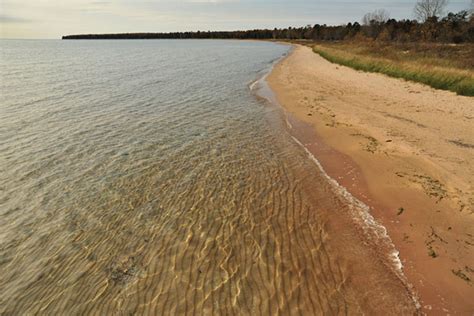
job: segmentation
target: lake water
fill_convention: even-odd
[[[289,52],[289,46],[259,42],[215,41],[19,41],[0,41],[0,314],[151,314],[229,314],[244,315],[267,314],[344,314],[385,312],[392,314],[412,312],[413,304],[403,279],[377,249],[377,241],[367,241],[353,209],[358,207],[339,191],[288,133],[282,109],[256,96],[265,83],[255,81],[265,75],[276,61]]]

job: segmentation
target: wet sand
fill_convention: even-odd
[[[319,160],[328,174],[356,197],[371,207],[371,212],[379,223],[386,227],[393,242],[400,252],[404,273],[417,292],[423,313],[471,315],[474,310],[474,272],[474,189],[474,111],[473,98],[458,96],[450,92],[435,90],[426,86],[380,75],[360,72],[328,62],[314,53],[308,47],[296,46],[291,55],[275,67],[267,79],[279,102],[287,110],[293,135]]]

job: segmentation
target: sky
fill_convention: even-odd
[[[336,25],[349,22],[360,21],[364,14],[379,9],[386,9],[393,18],[413,18],[413,8],[416,0],[391,1],[387,0],[358,1],[352,0],[294,0],[290,1],[276,0],[119,0],[0,0],[0,38],[59,38],[63,35],[74,34],[105,33],[138,32],[153,32],[225,30],[235,30],[313,25],[317,23]],[[470,7],[471,0],[450,0],[447,10],[457,12]]]

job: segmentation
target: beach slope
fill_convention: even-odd
[[[377,74],[361,72],[331,63],[314,53],[309,47],[296,46],[291,55],[277,65],[267,80],[290,118],[302,124],[291,124],[293,134],[318,158],[328,174],[342,184],[356,197],[371,207],[373,216],[386,228],[400,254],[406,276],[417,292],[424,312],[471,314],[474,310],[474,265],[474,98],[455,95],[451,92],[436,90],[426,86]]]

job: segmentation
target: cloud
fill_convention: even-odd
[[[28,23],[32,22],[32,20],[19,17],[12,16],[6,15],[0,15],[0,23]]]
[[[350,21],[359,21],[365,13],[382,8],[387,9],[393,18],[411,18],[413,7],[415,0],[252,0],[0,0],[0,38],[57,38],[65,34],[136,32],[163,32],[197,30],[226,30],[301,26],[309,24],[344,24]],[[451,0],[448,10],[455,12],[468,8],[471,0]]]

